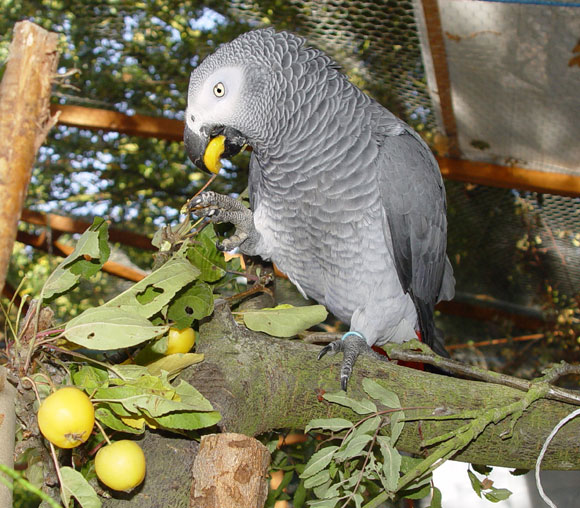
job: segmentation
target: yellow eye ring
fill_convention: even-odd
[[[216,84],[213,89],[213,92],[216,97],[223,97],[225,94],[225,88],[222,82],[220,82]]]

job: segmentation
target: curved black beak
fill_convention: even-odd
[[[246,138],[237,130],[230,127],[224,126],[215,127],[207,131],[210,133],[206,135],[203,128],[201,133],[194,132],[186,125],[184,131],[184,141],[186,152],[191,161],[200,169],[208,173],[213,174],[207,167],[204,161],[204,156],[207,148],[211,140],[215,137],[221,135],[225,136],[224,151],[221,158],[229,158],[241,152],[247,144]]]
[[[194,132],[186,124],[184,131],[184,141],[186,152],[193,164],[203,171],[210,172],[204,163],[203,158],[205,151],[210,140],[209,136],[204,136]]]

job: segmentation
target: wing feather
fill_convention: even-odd
[[[446,257],[446,244],[447,228],[445,191],[440,171],[432,153],[419,136],[403,123],[403,129],[389,129],[380,141],[378,162],[379,166],[379,183],[386,220],[385,229],[387,240],[391,240],[397,274],[404,291],[410,294],[415,304],[424,341],[437,350],[443,349],[436,336],[433,318],[433,310],[441,291],[443,278],[448,264]]]

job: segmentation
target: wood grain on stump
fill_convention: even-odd
[[[202,437],[198,454],[193,466],[193,478],[190,504],[190,508],[263,508],[268,492],[268,469],[270,462],[270,455],[266,447],[255,439],[241,434],[229,433],[209,435]]]

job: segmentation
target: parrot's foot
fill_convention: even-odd
[[[192,199],[186,205],[188,211],[199,217],[204,217],[211,222],[218,223],[232,223],[235,227],[235,233],[217,244],[216,245],[218,249],[224,251],[232,250],[237,247],[256,234],[254,226],[252,212],[239,201],[229,196],[216,193],[212,191],[207,191]]]
[[[334,341],[322,348],[318,356],[319,360],[328,353],[333,355],[339,352],[343,352],[343,361],[340,373],[340,380],[342,390],[346,391],[349,379],[351,375],[355,362],[360,354],[366,354],[382,361],[388,361],[385,357],[375,352],[367,343],[365,338],[357,332],[348,332],[339,340]]]

